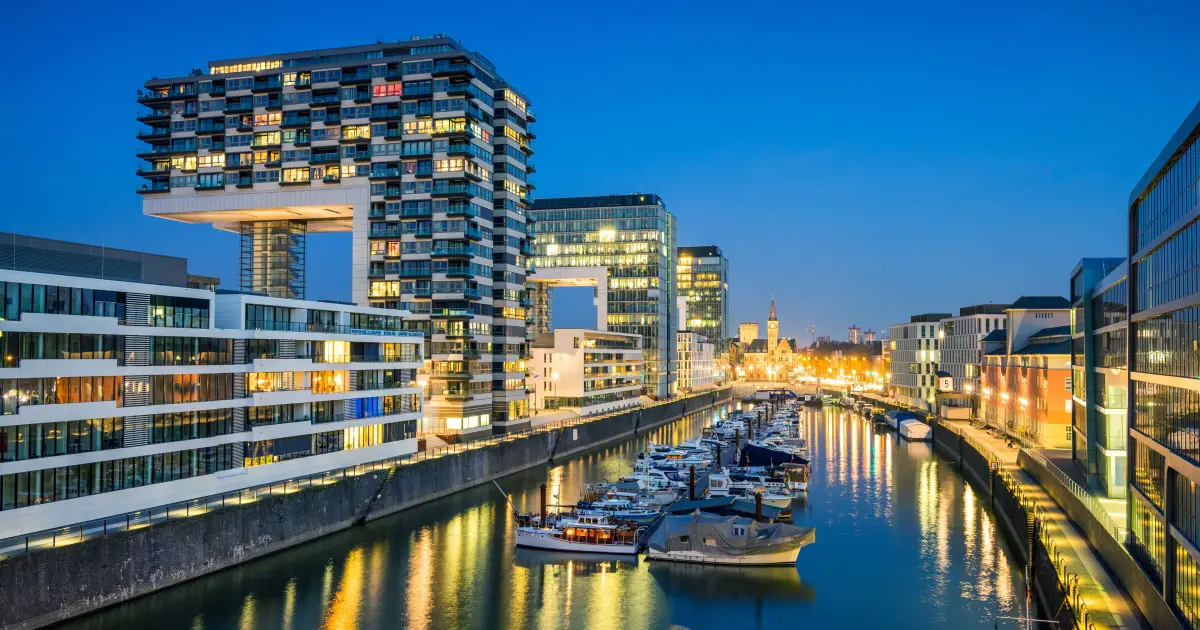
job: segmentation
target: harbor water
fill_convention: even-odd
[[[266,629],[499,628],[868,628],[993,628],[998,616],[1018,616],[1024,607],[1024,580],[1013,550],[1000,533],[986,496],[967,485],[952,463],[933,454],[930,444],[908,443],[843,409],[804,410],[813,472],[808,498],[793,501],[795,525],[816,527],[816,543],[802,550],[796,567],[750,568],[707,567],[515,549],[512,511],[494,484],[481,486],[77,620],[67,627],[77,630],[119,628]],[[617,445],[500,480],[520,511],[538,510],[539,484],[548,483],[551,503],[573,504],[583,484],[630,474],[634,457],[648,442],[675,443],[695,437],[723,410],[699,413]],[[999,628],[1018,627],[1001,619]]]

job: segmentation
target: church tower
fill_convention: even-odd
[[[774,353],[778,342],[779,334],[778,321],[776,317],[774,298],[772,297],[769,317],[767,321],[767,349],[768,353]]]

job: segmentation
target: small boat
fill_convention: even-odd
[[[901,437],[909,441],[932,441],[932,435],[930,426],[916,419],[908,419],[900,422],[899,432]]]
[[[552,521],[528,516],[517,529],[517,546],[536,549],[602,554],[633,555],[637,553],[639,528],[617,523],[607,514],[582,513],[575,516],[560,516]]]
[[[710,564],[753,566],[794,565],[801,548],[815,541],[815,530],[781,523],[759,523],[750,518],[707,514],[697,511],[688,515],[666,516],[650,537],[647,553],[649,559],[656,560]]]

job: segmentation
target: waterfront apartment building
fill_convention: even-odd
[[[982,361],[980,344],[983,338],[997,328],[1003,328],[1006,322],[1005,311],[1007,304],[984,304],[960,308],[959,316],[942,319],[939,334],[940,342],[939,370],[951,376],[952,392],[970,397],[977,395],[980,387],[980,368]],[[969,398],[959,398],[953,404],[965,406]]]
[[[910,322],[890,326],[890,347],[891,377],[888,385],[890,396],[907,405],[928,410],[933,410],[937,383],[937,373],[939,364],[941,320],[949,318],[950,313],[930,313],[911,316]]]
[[[638,335],[583,329],[561,328],[541,335],[534,343],[531,364],[531,379],[535,409],[539,411],[569,410],[585,417],[641,405],[642,383],[642,352]]]
[[[409,311],[406,328],[427,335],[429,413],[434,433],[458,434],[454,426],[472,426],[470,433],[491,433],[527,424],[528,407],[524,391],[527,256],[531,253],[527,213],[531,195],[532,115],[527,98],[500,76],[492,63],[451,38],[437,37],[215,61],[185,77],[149,79],[139,94],[142,148],[139,152],[144,214],[206,225],[240,234],[240,288],[277,297],[304,298],[307,237],[322,232],[352,232],[352,294],[354,303]]]
[[[691,392],[710,388],[715,384],[716,373],[714,344],[710,343],[708,337],[694,331],[681,330],[677,334],[677,340],[679,372],[679,392]]]
[[[95,277],[95,266],[74,275],[0,269],[0,390],[0,539],[304,476],[313,473],[415,453],[422,400],[414,376],[422,361],[421,334],[402,330],[403,312],[335,303],[296,300]],[[139,273],[120,274],[168,280],[157,263],[180,259],[146,259]]]
[[[1200,332],[1200,206],[1200,106],[1195,108],[1152,164],[1129,198],[1128,298],[1129,416],[1128,460],[1129,476],[1128,518],[1131,552],[1187,628],[1200,628],[1200,495],[1196,492],[1200,477],[1200,352],[1197,345]]]
[[[679,247],[677,269],[679,298],[686,300],[686,318],[679,328],[689,330],[708,338],[711,342],[719,344],[728,338],[728,261],[718,246]]]
[[[589,285],[597,287],[598,328],[641,336],[642,343],[645,394],[658,399],[673,397],[677,391],[676,311],[677,307],[676,260],[677,221],[656,194],[634,194],[536,200],[530,212],[536,230],[535,253],[532,264],[536,270],[534,301],[547,307],[537,309],[535,327],[540,334],[548,331],[552,317],[551,290],[554,286]]]
[[[1081,260],[1073,270],[1070,282],[1072,313],[1072,423],[1074,434],[1072,449],[1073,460],[1087,476],[1091,486],[1102,489],[1109,498],[1125,498],[1127,479],[1126,465],[1128,365],[1126,354],[1127,311],[1127,266],[1123,258],[1090,258]]]
[[[1022,442],[1038,448],[1069,448],[1072,443],[1071,410],[1071,351],[1070,302],[1065,298],[1054,296],[1023,296],[1006,309],[1004,326],[986,335],[981,342],[982,360],[980,384],[980,416],[987,425],[994,427]]]

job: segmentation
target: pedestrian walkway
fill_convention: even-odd
[[[1119,628],[1134,629],[1142,627],[1131,603],[1101,564],[1096,554],[1082,533],[1078,531],[1060,507],[1031,476],[1021,469],[1017,462],[1019,447],[1009,446],[1005,439],[993,435],[985,430],[974,427],[965,421],[941,420],[942,424],[951,427],[990,460],[1007,471],[1022,487],[1025,496],[1036,500],[1040,517],[1048,524],[1060,550],[1065,569],[1079,576],[1079,591],[1083,602],[1097,628]]]

